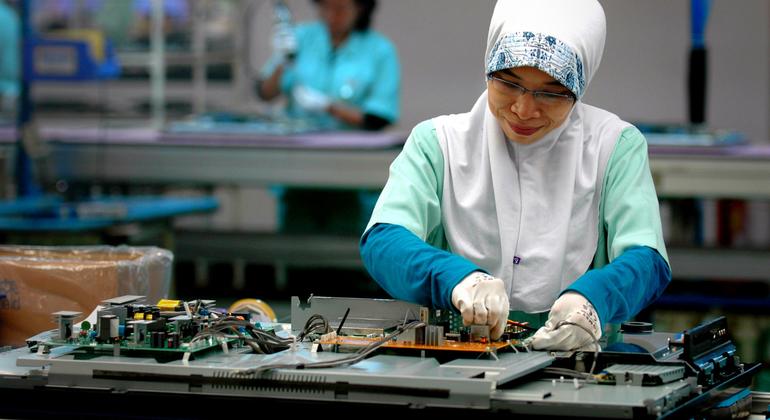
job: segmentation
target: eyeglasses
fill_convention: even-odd
[[[522,96],[527,92],[531,94],[535,102],[541,106],[552,107],[563,105],[572,104],[576,99],[573,94],[563,94],[544,91],[537,91],[528,89],[520,85],[491,74],[487,76],[487,80],[491,80],[495,88],[501,93],[508,96],[512,99],[516,99]]]

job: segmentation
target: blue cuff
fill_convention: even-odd
[[[451,292],[458,283],[473,271],[485,271],[463,257],[430,246],[407,229],[399,225],[389,224],[377,224],[364,234],[360,243],[360,251],[365,266],[377,283],[394,298],[443,309],[453,308],[451,301]]]
[[[562,292],[574,291],[586,297],[592,304],[596,310],[602,324],[623,322],[631,318],[658,298],[671,280],[671,271],[665,259],[654,249],[644,246],[637,246],[628,249],[606,266],[599,269],[593,269],[588,271]]]

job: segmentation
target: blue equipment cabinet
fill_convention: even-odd
[[[88,43],[84,40],[51,38],[33,37],[24,41],[24,48],[28,50],[24,57],[25,63],[24,68],[28,73],[24,76],[31,81],[82,81],[108,79],[117,78],[120,73],[120,66],[116,55],[109,41],[105,39],[104,46],[104,59],[100,62],[94,57]]]

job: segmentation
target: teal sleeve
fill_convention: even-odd
[[[649,166],[646,140],[638,129],[631,126],[622,132],[608,163],[605,173],[600,206],[599,227],[599,242],[594,261],[594,267],[574,282],[567,290],[574,290],[584,295],[595,307],[602,323],[624,321],[632,317],[661,294],[671,279],[671,272],[662,233],[658,201]]]
[[[600,239],[594,266],[598,268],[612,261],[632,246],[647,246],[657,251],[668,264],[668,257],[663,239],[658,200],[650,170],[646,141],[641,132],[633,126],[623,131],[609,160],[605,175],[600,206]]]
[[[396,49],[390,42],[383,42],[379,49],[375,66],[376,76],[370,91],[362,106],[362,110],[365,114],[369,114],[377,116],[387,120],[392,123],[398,120],[400,112],[400,86],[401,82],[399,61]]]
[[[473,271],[484,271],[468,260],[449,251],[442,226],[440,201],[443,189],[444,162],[433,121],[425,121],[414,128],[402,151],[391,165],[389,179],[378,200],[360,245],[361,253],[365,265],[377,282],[393,297],[441,308],[451,308],[451,293],[457,283]]]
[[[592,303],[599,317],[601,324],[622,322],[630,319],[660,296],[671,280],[671,272],[666,262],[657,251],[645,246],[636,246],[628,249],[606,266],[601,268],[590,270],[574,282],[566,291],[574,291],[581,294]]]
[[[432,247],[401,226],[389,224],[378,224],[367,231],[360,243],[360,252],[365,266],[377,283],[394,298],[437,308],[452,309],[451,294],[455,286],[473,271],[483,271],[473,263],[463,257]]]
[[[402,151],[392,163],[388,180],[376,204],[370,220],[367,226],[367,230],[379,222],[403,226],[423,241],[446,250],[441,218],[440,199],[443,187],[444,161],[432,121],[426,121],[416,126],[407,140]]]

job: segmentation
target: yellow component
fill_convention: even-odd
[[[277,321],[275,313],[269,305],[260,299],[252,299],[248,298],[239,300],[232,304],[228,310],[229,313],[242,312],[248,312],[252,314],[252,319],[261,322],[275,322]]]
[[[153,317],[152,313],[146,313],[145,315],[145,319],[148,320],[152,320],[153,318]]]
[[[134,313],[134,320],[143,320],[144,318],[144,313],[138,312],[136,313]]]
[[[157,304],[158,308],[162,311],[174,311],[176,308],[182,304],[182,301],[180,300],[160,299]]]
[[[105,60],[105,45],[106,45],[104,33],[95,29],[67,29],[48,32],[44,35],[46,39],[60,39],[80,41],[84,41],[88,46],[89,52],[94,61],[99,63]]]

